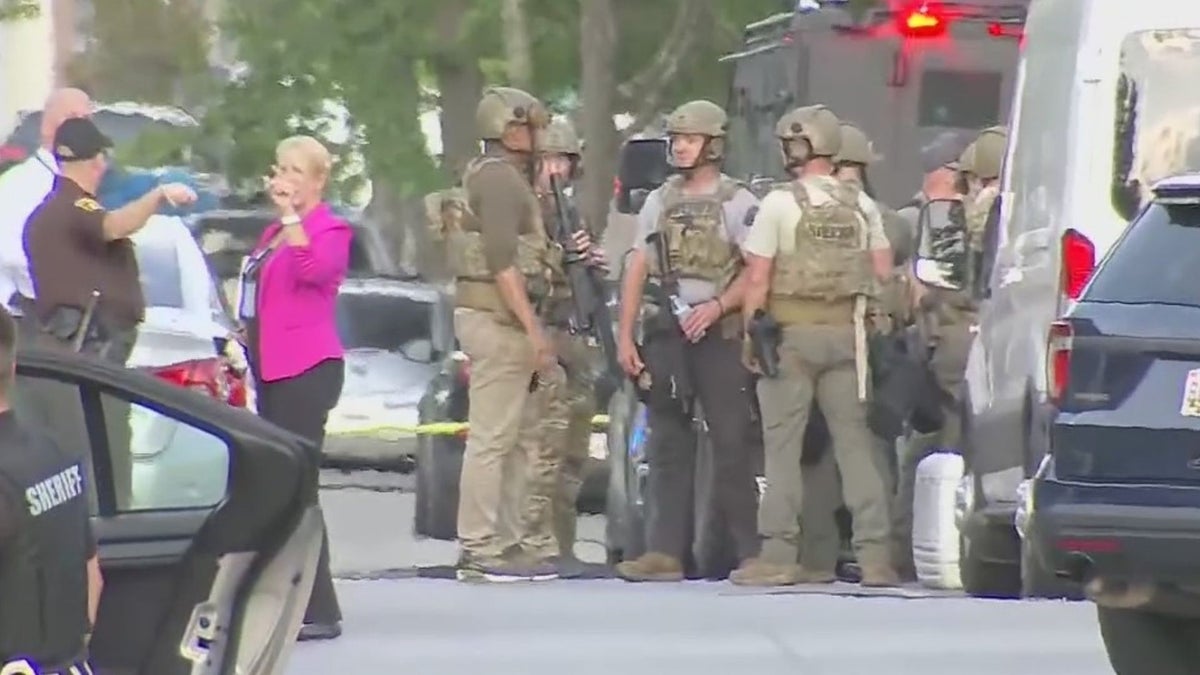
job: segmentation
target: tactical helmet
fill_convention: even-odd
[[[522,90],[508,87],[492,87],[485,91],[477,106],[476,115],[476,127],[481,140],[500,140],[509,124],[524,124],[536,129],[545,127],[549,120],[544,107],[537,98]]]
[[[840,125],[841,147],[835,158],[835,162],[842,163],[854,163],[866,165],[879,161],[883,158],[874,152],[873,144],[865,133],[853,124],[842,122]]]
[[[695,134],[709,137],[703,159],[712,162],[720,161],[724,153],[724,141],[728,118],[724,109],[711,101],[703,100],[694,100],[678,106],[667,118],[666,129],[668,136],[676,134]],[[690,167],[676,167],[683,169]]]
[[[959,160],[959,164],[962,171],[973,174],[981,179],[987,180],[999,178],[1007,141],[1007,129],[1002,126],[995,126],[983,130],[979,135],[962,154]]]
[[[784,115],[776,125],[776,136],[780,140],[786,166],[791,166],[815,156],[833,157],[840,151],[842,142],[839,119],[826,106],[817,104],[798,108]],[[808,147],[803,153],[796,141],[805,141]]]
[[[668,134],[699,134],[717,138],[726,136],[727,114],[719,105],[706,100],[694,100],[678,106],[669,116],[667,120],[666,129]]]
[[[536,136],[536,147],[541,152],[580,156],[582,147],[578,136],[569,121],[564,118],[555,118],[543,129],[539,129]]]

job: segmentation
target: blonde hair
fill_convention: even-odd
[[[327,147],[314,137],[306,135],[297,135],[282,140],[276,147],[276,158],[292,154],[298,155],[306,169],[324,178],[328,178],[332,168],[332,156]]]

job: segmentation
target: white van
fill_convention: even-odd
[[[1164,177],[1200,167],[1200,3],[1171,0],[1033,0],[1028,12],[1012,110],[1009,141],[993,239],[976,340],[969,357],[964,404],[964,450],[967,472],[960,490],[961,506],[969,512],[963,527],[962,576],[969,593],[987,595],[1043,594],[1038,587],[1055,583],[1021,560],[1029,557],[1013,525],[1023,481],[1034,473],[1045,453],[1050,410],[1046,404],[1045,359],[1048,326],[1081,291],[1096,264],[1139,210],[1151,184]]]

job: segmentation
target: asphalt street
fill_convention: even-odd
[[[392,474],[324,472],[322,498],[330,532],[333,565],[345,618],[345,635],[334,642],[298,644],[287,672],[297,675],[323,675],[337,671],[457,674],[550,674],[705,675],[743,670],[757,674],[1013,675],[1023,673],[1090,675],[1110,673],[1098,636],[1092,606],[1084,603],[987,601],[948,596],[918,597],[856,597],[802,589],[781,593],[743,591],[724,582],[691,582],[675,585],[633,585],[611,580],[577,580],[496,586],[461,584],[447,580],[415,578],[414,567],[452,563],[456,554],[452,543],[415,540],[411,533],[413,502],[411,478]],[[581,529],[580,557],[602,561],[603,517],[585,516]]]

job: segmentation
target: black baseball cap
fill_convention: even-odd
[[[57,160],[66,162],[90,160],[114,146],[112,141],[100,131],[90,119],[84,118],[73,118],[65,121],[60,125],[54,136],[53,155]]]

